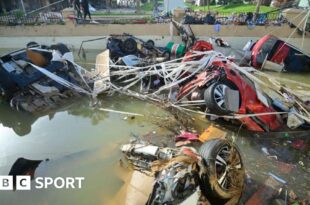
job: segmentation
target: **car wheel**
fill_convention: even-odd
[[[50,47],[50,48],[54,50],[57,50],[63,55],[66,53],[70,52],[69,48],[64,44],[60,43],[57,44],[53,45]]]
[[[167,51],[165,51],[162,55],[163,58],[164,56],[165,60],[166,61],[170,60],[171,56],[171,54]]]
[[[155,42],[153,40],[149,40],[145,43],[145,47],[148,49],[151,49],[155,47]]]
[[[28,43],[27,43],[26,47],[28,48],[37,47],[40,45],[36,42],[32,41]]]
[[[227,87],[233,89],[230,83],[223,81],[225,82],[217,82],[208,87],[204,92],[204,98],[207,108],[214,114],[222,115],[229,114],[232,112],[228,110],[225,103],[225,90]]]
[[[122,49],[126,54],[132,54],[136,52],[137,50],[137,43],[134,39],[130,38],[127,39],[123,42]]]
[[[214,139],[204,143],[200,148],[199,153],[203,159],[207,169],[206,173],[202,174],[201,179],[201,186],[202,190],[207,198],[210,199],[211,204],[219,204],[219,201],[235,199],[239,200],[240,197],[243,190],[245,173],[243,164],[240,153],[237,147],[228,141],[223,139]]]

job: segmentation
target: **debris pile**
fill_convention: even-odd
[[[109,55],[108,51],[98,55],[97,61],[98,65],[95,71],[90,72],[74,63],[73,56],[69,49],[63,44],[58,44],[50,46],[40,45],[34,42],[29,42],[26,48],[8,54],[1,57],[0,62],[1,65],[0,70],[0,84],[1,96],[9,102],[11,106],[17,110],[27,111],[32,113],[37,112],[44,112],[58,107],[62,105],[76,97],[80,97],[82,95],[95,96],[108,89],[109,78],[108,59]]]

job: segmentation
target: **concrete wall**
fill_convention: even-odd
[[[61,42],[65,43],[74,49],[78,49],[82,41],[109,35],[112,34],[119,34],[126,32],[140,37],[145,40],[152,39],[154,40],[157,46],[165,46],[170,41],[181,42],[179,36],[170,36],[170,28],[169,24],[137,24],[117,25],[113,24],[109,25],[81,25],[67,24],[65,25],[28,26],[4,27],[0,27],[0,48],[20,48],[25,46],[28,42],[33,41],[49,45],[54,43]],[[193,25],[192,28],[195,34],[201,39],[208,40],[209,37],[214,36],[219,36],[225,38],[234,47],[239,48],[250,39],[255,40],[267,34],[271,33],[284,39],[288,37],[292,33],[292,29],[286,26],[278,27],[257,27],[251,30],[244,26],[222,26],[220,33],[215,32],[214,27],[210,25]],[[310,41],[309,36],[302,41],[301,36],[295,33],[290,41],[298,47],[303,46],[303,50],[310,51]],[[101,40],[85,44],[84,48],[91,49],[104,49],[106,44],[106,40]]]
[[[170,34],[170,24],[127,24],[123,25],[117,24],[99,24],[91,25],[93,24],[81,25],[68,24],[64,25],[53,25],[31,26],[16,26],[12,27],[0,26],[0,37],[27,36],[53,36],[51,37],[60,36],[103,36],[113,34],[119,34],[125,32],[130,33],[136,35],[147,35],[166,36]],[[227,36],[250,37],[261,37],[267,34],[272,33],[280,37],[288,37],[293,30],[287,26],[280,26],[282,27],[272,26],[268,27],[262,26],[257,26],[253,29],[249,29],[245,26],[236,26],[232,25],[226,26],[221,26],[221,30],[219,33],[215,32],[213,25],[192,25],[192,29],[197,36]],[[295,33],[292,37],[295,38],[300,38],[300,35]]]

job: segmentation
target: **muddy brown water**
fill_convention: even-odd
[[[37,205],[46,204],[50,205],[77,204],[123,204],[125,196],[123,187],[124,183],[129,178],[131,171],[122,169],[119,165],[119,160],[121,156],[119,149],[120,145],[127,142],[133,136],[145,135],[164,145],[166,139],[173,136],[171,130],[162,125],[163,118],[168,121],[174,126],[176,121],[170,113],[153,104],[125,96],[115,96],[103,96],[99,99],[100,103],[99,107],[143,114],[145,116],[132,118],[119,114],[100,111],[91,105],[88,99],[80,100],[57,111],[42,116],[38,115],[35,116],[14,111],[5,103],[0,103],[0,175],[7,175],[13,163],[20,157],[35,160],[50,159],[41,163],[36,171],[35,176],[62,177],[86,177],[81,189],[76,190],[51,188],[42,190],[34,189],[30,191],[0,191],[1,204],[8,205],[12,204]],[[301,150],[291,148],[291,144],[294,140],[292,133],[282,133],[275,136],[264,135],[257,139],[255,134],[244,131],[239,132],[238,129],[231,129],[230,136],[238,145],[242,154],[247,173],[251,180],[256,181],[260,184],[267,178],[269,172],[277,175],[288,181],[288,188],[294,190],[296,194],[302,197],[309,197],[310,171],[310,163],[309,141],[305,140],[305,147]],[[276,161],[266,158],[262,151],[262,147],[271,147],[278,152],[282,151],[283,160],[294,164],[294,170],[289,174],[285,174],[278,170],[280,166]],[[284,78],[296,80],[300,82],[309,83],[310,74],[271,74]],[[75,59],[80,65],[90,68],[94,66],[95,56],[99,51],[87,51],[87,60]],[[199,116],[192,116],[195,120],[194,129],[200,132],[212,123]],[[298,136],[304,139],[310,136],[309,132]],[[0,54],[11,51],[2,49]]]

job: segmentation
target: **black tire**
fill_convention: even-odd
[[[214,139],[204,143],[200,148],[199,153],[203,159],[207,167],[207,173],[201,174],[201,188],[206,197],[210,200],[211,204],[221,204],[220,202],[231,200],[236,200],[237,202],[240,198],[243,190],[244,185],[245,173],[243,164],[240,153],[237,147],[228,141],[224,139]],[[223,163],[223,159],[226,164]]]
[[[291,28],[295,28],[297,27],[293,24],[289,22],[288,23],[289,27]]]
[[[162,54],[162,58],[163,56],[165,58],[165,62],[166,61],[170,60],[171,56],[170,52],[166,51]]]
[[[224,97],[224,92],[223,94],[222,92],[223,96],[219,96],[218,94],[219,93],[215,91],[219,89],[219,87],[224,86],[234,89],[230,82],[222,81],[218,82],[217,82],[208,87],[204,92],[204,98],[206,105],[207,108],[214,114],[220,115],[224,115],[232,113],[232,111],[227,110],[226,107]],[[222,97],[223,102],[216,102],[218,101],[220,97]]]
[[[66,45],[62,43],[57,43],[59,44],[52,45],[50,48],[54,50],[57,50],[63,55],[66,53],[70,52],[70,50]]]
[[[32,41],[28,43],[27,43],[26,47],[28,48],[37,47],[40,45],[36,42]]]
[[[155,46],[155,42],[153,40],[149,40],[145,43],[145,47],[148,49],[153,49]]]
[[[122,45],[122,49],[124,53],[129,54],[133,54],[137,52],[137,43],[133,38],[129,38],[125,40]]]

